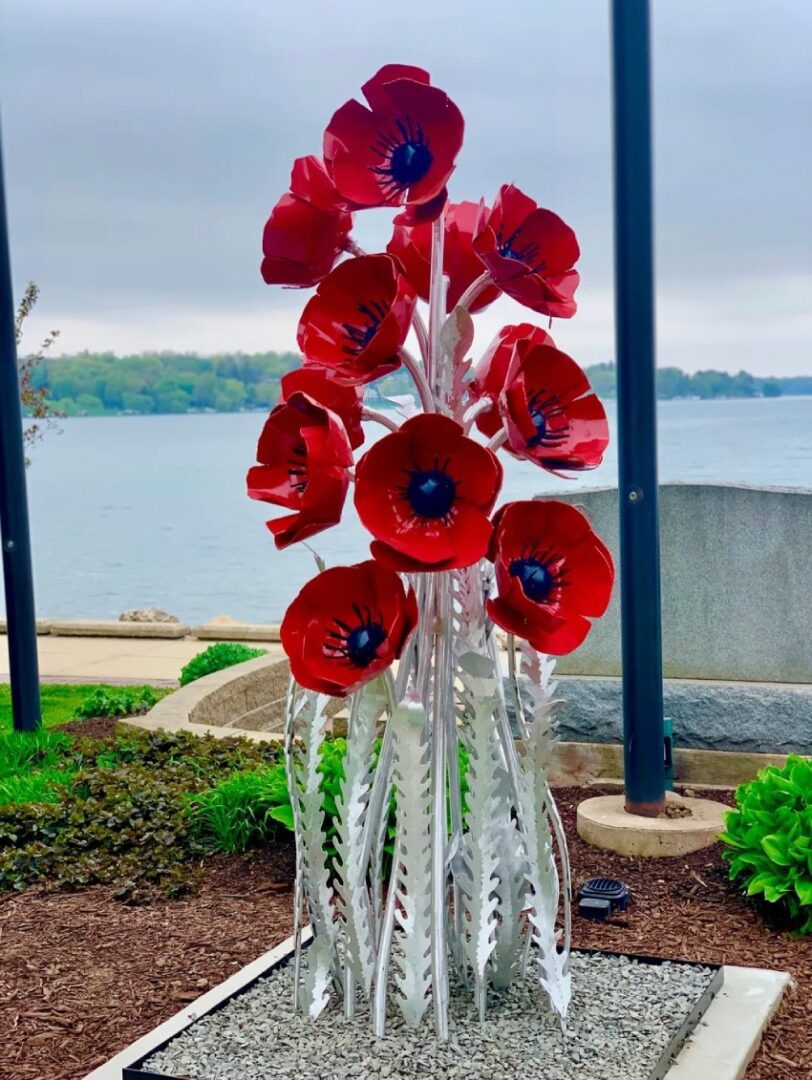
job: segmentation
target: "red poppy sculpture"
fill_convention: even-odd
[[[368,383],[399,368],[402,362],[400,352],[409,331],[416,300],[415,290],[401,273],[398,264],[389,255],[381,254],[353,258],[338,265],[321,283],[302,313],[297,339],[306,364],[326,369],[335,381],[352,386]]]
[[[420,68],[403,65],[386,65],[362,87],[369,109],[353,98],[336,112],[328,124],[324,139],[324,155],[327,167],[341,196],[356,207],[394,206],[429,207],[428,217],[436,217],[442,211],[447,184],[463,141],[464,121],[459,110],[443,91],[431,86],[429,74]]]
[[[473,238],[484,202],[477,203],[464,201],[459,203],[447,203],[444,217],[444,239],[443,272],[448,279],[447,311],[451,311],[458,303],[467,289],[483,274],[484,266],[473,247]],[[386,250],[399,260],[408,279],[422,299],[428,301],[430,284],[432,228],[430,222],[412,226],[396,224]],[[491,283],[483,289],[472,302],[469,309],[472,314],[487,308],[500,294],[501,290]]]
[[[580,254],[575,233],[557,214],[540,207],[514,185],[504,185],[500,190],[492,209],[481,213],[473,246],[495,283],[514,299],[535,311],[552,317],[571,318],[577,310],[574,295],[580,279],[573,267]]]
[[[352,224],[352,216],[328,175],[322,162],[313,156],[297,159],[293,166],[290,189],[274,207],[263,232],[263,257],[261,272],[265,283],[304,287],[315,285],[327,275],[345,249]]]
[[[501,628],[526,640],[539,651],[557,656],[567,654],[582,644],[591,626],[590,619],[603,615],[609,603],[614,579],[613,563],[607,548],[593,531],[586,516],[573,506],[557,501],[521,501],[507,504],[496,516],[490,554],[495,566],[498,597],[487,601],[487,613]]]
[[[249,470],[247,478],[248,497],[291,509],[294,513],[266,522],[279,549],[312,536],[337,523],[340,519],[349,484],[349,469],[353,460],[349,438],[339,417],[309,396],[298,391],[273,409],[265,423],[257,447],[258,464]]]
[[[363,401],[363,391],[361,387],[343,385],[335,381],[327,370],[305,366],[286,373],[281,380],[280,402],[286,402],[297,392],[304,394],[340,418],[346,432],[351,448],[355,449],[362,445],[365,437],[362,425]]]
[[[486,554],[492,531],[489,515],[502,484],[502,469],[494,453],[464,435],[462,426],[450,418],[434,414],[421,414],[405,422],[398,432],[385,436],[362,457],[356,469],[355,504],[364,527],[376,538],[370,549],[374,557],[392,568],[405,571],[453,569],[472,565]]]
[[[291,664],[292,677],[301,684],[322,693],[342,697],[389,667],[399,657],[419,618],[414,590],[406,590],[396,573],[372,560],[352,566],[327,569],[305,585],[288,608],[281,626],[280,637]]]
[[[600,464],[609,441],[608,425],[604,408],[579,365],[564,353],[552,346],[525,339],[515,345],[500,400],[507,436],[507,448],[516,456],[532,460],[549,471],[581,471],[595,468]]]
[[[526,341],[550,346],[554,344],[552,337],[543,329],[528,323],[502,327],[476,365],[470,392],[473,399],[480,402],[491,402],[490,410],[477,412],[476,425],[482,433],[490,437],[501,431],[502,423],[499,412],[499,399],[507,382],[508,372],[516,343]]]
[[[267,417],[247,480],[248,495],[288,511],[268,524],[280,549],[337,526],[334,549],[352,539],[353,521],[341,520],[349,488],[372,558],[350,566],[331,566],[329,544],[316,557],[318,571],[288,607],[280,630],[292,677],[287,703],[285,750],[297,847],[298,885],[314,931],[307,965],[292,964],[300,1005],[314,1019],[334,995],[351,1015],[366,995],[375,1035],[385,1035],[391,951],[396,944],[396,1004],[408,1024],[418,1026],[431,1000],[438,1040],[448,1037],[449,966],[472,991],[481,1017],[493,989],[504,990],[516,973],[531,971],[554,1012],[564,1018],[571,998],[568,935],[556,927],[560,900],[568,923],[569,892],[560,888],[556,858],[567,881],[566,851],[546,778],[553,739],[552,659],[578,648],[611,599],[612,558],[582,512],[557,500],[497,503],[503,480],[501,451],[558,475],[599,466],[608,442],[606,416],[584,373],[541,326],[526,322],[504,327],[475,363],[473,316],[505,294],[545,317],[570,318],[576,310],[578,243],[569,226],[510,184],[501,188],[494,204],[449,201],[448,187],[462,144],[464,123],[456,104],[418,67],[390,64],[363,85],[365,104],[351,99],[333,115],[324,134],[324,157],[296,160],[289,190],[274,209],[264,231],[262,276],[269,282],[314,288],[297,325],[302,365],[282,376],[280,401]],[[348,699],[346,748],[331,834],[325,830],[321,757],[328,716],[325,695]],[[393,230],[385,253],[364,253],[351,235],[352,219],[369,206],[391,209]],[[519,754],[505,703],[496,626],[508,632],[509,666],[522,734]],[[471,752],[466,810],[456,797],[461,736]],[[386,904],[379,888],[391,813],[396,821]],[[373,422],[386,430],[359,452]],[[505,927],[499,964],[493,963],[499,926]]]

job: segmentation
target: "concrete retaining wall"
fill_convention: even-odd
[[[754,488],[723,485],[666,484],[660,490],[664,675],[677,679],[745,680],[751,682],[812,683],[812,491]],[[613,676],[620,675],[619,588],[605,617],[597,622],[584,645],[557,665],[561,673]],[[617,490],[605,488],[555,496],[584,508],[619,564]]]

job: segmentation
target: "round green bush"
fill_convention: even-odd
[[[726,830],[720,838],[725,846],[723,856],[730,864],[730,879],[739,881],[748,896],[761,897],[768,904],[777,906],[777,914],[788,920],[795,934],[812,933],[812,760],[790,755],[783,769],[771,766],[761,770],[755,780],[740,786],[736,792],[737,809],[726,814]]]
[[[209,647],[202,652],[193,657],[191,661],[182,668],[179,680],[182,686],[209,674],[266,654],[268,650],[248,647],[242,644],[228,643],[218,643]]]

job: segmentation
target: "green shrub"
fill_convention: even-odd
[[[189,807],[193,835],[205,850],[211,852],[237,853],[246,851],[249,847],[269,842],[277,838],[281,827],[292,829],[293,821],[284,764],[280,764],[267,769],[238,773],[221,782],[214,787],[191,797]]]
[[[195,656],[191,661],[182,668],[180,675],[180,685],[183,686],[201,677],[243,662],[266,654],[267,650],[248,647],[242,644],[230,643],[216,643]]]
[[[97,717],[119,718],[145,713],[157,703],[158,697],[150,686],[145,686],[140,688],[128,687],[98,687],[74,710],[74,718],[81,719]]]
[[[761,770],[754,781],[740,786],[736,792],[737,809],[725,815],[726,830],[720,838],[726,847],[722,855],[730,864],[730,879],[739,879],[748,896],[761,897],[768,905],[776,905],[776,913],[786,918],[797,934],[812,933],[812,760],[790,755],[784,769],[771,766]]]

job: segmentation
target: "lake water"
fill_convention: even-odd
[[[315,572],[311,554],[300,546],[277,553],[263,522],[277,510],[246,499],[243,479],[250,463],[264,416],[255,414],[88,418],[62,421],[62,435],[50,434],[34,451],[29,478],[38,613],[44,616],[67,618],[114,618],[127,607],[158,605],[192,624],[222,613],[250,621],[278,621],[298,587]],[[812,488],[812,398],[660,402],[660,476],[663,481],[723,482]],[[602,467],[572,482],[562,481],[533,466],[502,456],[506,467],[505,500],[617,482],[617,463],[612,450]],[[329,564],[357,561],[367,555],[367,542],[350,502],[341,525],[312,539]]]

